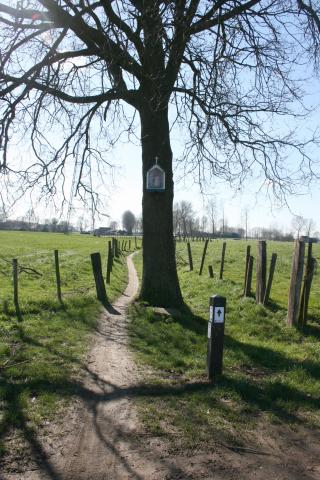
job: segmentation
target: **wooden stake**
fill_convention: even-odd
[[[297,325],[299,312],[300,298],[302,280],[303,272],[305,243],[296,239],[292,267],[291,280],[290,284],[288,305],[288,309],[287,324],[291,326]]]
[[[200,268],[199,275],[202,275],[203,268],[206,254],[207,249],[208,245],[208,241],[205,242],[203,253],[202,256],[201,264]]]
[[[250,257],[251,247],[252,246],[248,245],[246,251],[245,269],[244,284],[244,295],[246,295],[246,284],[248,268],[249,259]]]
[[[219,277],[221,281],[223,279],[224,267],[225,258],[226,246],[226,242],[223,242],[221,258],[220,272]]]
[[[106,283],[109,284],[110,284],[111,275],[112,269],[113,256],[112,249],[111,241],[109,241],[108,244],[108,253],[107,266],[106,279]]]
[[[276,263],[277,258],[277,254],[276,253],[272,253],[272,255],[270,265],[268,280],[265,294],[263,304],[265,305],[268,303],[272,286],[272,285],[274,274]]]
[[[107,296],[106,292],[105,285],[102,273],[101,256],[99,252],[95,253],[91,253],[91,260],[92,266],[95,282],[96,287],[97,297],[102,303],[106,303],[107,301]]]
[[[59,302],[62,303],[61,284],[60,270],[59,261],[59,252],[58,250],[54,250],[55,268],[56,277],[57,293],[57,297]]]
[[[17,316],[19,321],[21,320],[21,314],[19,304],[19,300],[18,281],[18,262],[17,258],[12,260],[13,274],[13,278],[14,302],[16,313]]]
[[[266,264],[267,260],[266,245],[266,241],[259,241],[258,244],[257,260],[256,275],[256,302],[262,304],[264,300],[266,287]]]
[[[188,254],[189,262],[190,271],[193,271],[193,264],[192,253],[191,249],[190,242],[188,242],[187,245]]]
[[[251,286],[252,282],[253,266],[254,260],[253,256],[249,256],[247,273],[245,295],[247,297],[251,296]]]
[[[310,240],[308,243],[308,248],[307,259],[305,268],[305,272],[303,284],[303,288],[301,298],[300,308],[299,315],[299,326],[303,327],[307,324],[308,308],[311,288],[316,261],[312,256],[312,243]]]

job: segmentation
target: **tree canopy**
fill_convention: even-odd
[[[105,164],[111,166],[106,152],[120,137],[137,135],[136,124],[140,119],[143,169],[144,177],[158,155],[166,174],[166,193],[161,196],[146,192],[144,180],[143,227],[145,238],[166,237],[161,250],[172,233],[173,174],[170,135],[171,128],[182,128],[185,147],[182,157],[185,170],[202,181],[215,177],[225,178],[236,186],[254,171],[262,173],[262,182],[279,195],[292,190],[296,183],[309,181],[318,174],[316,162],[309,147],[318,140],[314,134],[307,138],[292,132],[288,118],[302,116],[307,112],[303,106],[303,75],[311,60],[317,70],[320,40],[319,2],[310,0],[174,0],[22,0],[16,3],[9,0],[0,4],[0,99],[0,147],[2,155],[0,169],[9,183],[16,175],[15,189],[20,182],[22,190],[41,184],[44,195],[56,193],[59,183],[63,185],[70,164],[75,163],[74,174],[75,191],[84,198],[93,191],[93,179]],[[25,138],[31,139],[31,151],[18,162],[10,145],[22,145]],[[179,298],[175,270],[174,249],[171,241],[169,263],[174,279],[171,287]],[[154,243],[152,249],[145,245],[144,251],[148,258],[155,247]],[[152,221],[155,210],[159,218],[157,222]],[[159,269],[159,264],[151,263],[149,267]],[[163,273],[169,268],[163,264]]]
[[[136,222],[135,215],[129,210],[128,210],[124,212],[122,216],[122,223],[123,227],[127,232],[128,234],[132,234],[132,231],[134,227]]]
[[[104,153],[108,144],[114,144],[125,117],[127,134],[133,130],[134,110],[122,108],[122,100],[139,111],[147,100],[157,108],[170,102],[172,106],[172,120],[185,126],[187,170],[194,169],[200,174],[206,164],[214,175],[236,181],[247,175],[254,161],[258,164],[274,188],[288,189],[299,176],[297,165],[285,168],[281,160],[282,148],[291,146],[299,152],[304,177],[310,176],[310,157],[306,158],[305,141],[271,130],[274,115],[282,117],[298,111],[292,109],[301,99],[301,84],[292,65],[304,65],[312,57],[317,63],[319,44],[319,2],[287,1],[222,1],[178,0],[174,1],[144,0],[82,1],[29,0],[0,4],[1,41],[0,78],[1,112],[1,171],[18,170],[25,185],[34,185],[43,179],[46,192],[55,192],[58,177],[62,175],[69,156],[77,156],[77,190],[84,192],[90,189],[89,170],[109,161]],[[10,161],[9,141],[18,142],[18,127],[23,125],[20,136],[31,138],[33,153],[29,163],[24,159],[22,166]],[[152,88],[152,94],[149,99],[146,90]]]

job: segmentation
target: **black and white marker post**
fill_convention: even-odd
[[[209,380],[213,381],[214,377],[222,374],[223,357],[224,337],[225,312],[226,308],[226,298],[218,295],[210,296],[210,312],[208,326],[208,338],[207,361],[207,371]]]

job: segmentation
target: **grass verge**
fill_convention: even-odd
[[[320,315],[315,290],[320,277],[316,277],[311,300],[311,319],[304,332],[288,328],[285,323],[285,308],[288,285],[285,280],[290,270],[292,244],[280,245],[279,263],[272,292],[272,302],[269,309],[255,303],[253,298],[242,298],[245,242],[230,242],[225,272],[225,280],[211,279],[206,275],[199,276],[197,265],[193,272],[189,272],[185,244],[177,245],[177,254],[180,283],[186,304],[180,315],[166,316],[155,314],[151,307],[137,303],[131,307],[131,317],[130,330],[132,347],[140,361],[153,367],[154,373],[149,380],[148,394],[139,400],[142,414],[147,427],[155,433],[167,435],[176,441],[195,446],[201,442],[209,443],[216,440],[242,443],[249,435],[252,439],[258,424],[289,424],[294,428],[299,425],[319,428],[320,388]],[[224,375],[213,385],[208,384],[205,371],[206,362],[208,303],[210,295],[217,293],[227,297],[227,307],[224,364]],[[194,257],[200,258],[203,244],[193,244]],[[141,255],[135,257],[138,272],[141,272]],[[274,250],[277,251],[278,244],[270,242]],[[215,244],[217,252],[220,246]]]
[[[90,336],[95,329],[101,305],[95,298],[95,289],[89,253],[100,251],[102,255],[102,264],[106,265],[106,251],[107,239],[88,236],[22,232],[0,232],[0,236],[2,248],[0,262],[1,266],[0,315],[0,457],[6,450],[5,438],[9,434],[16,433],[27,436],[30,431],[50,421],[60,407],[77,395],[78,386],[76,378],[82,367],[85,354],[90,343]],[[127,272],[124,255],[115,261],[111,279],[111,284],[107,286],[109,301],[113,300],[121,294],[127,283]],[[12,297],[11,262],[13,257],[18,258],[19,265],[33,269],[38,274],[21,272],[19,280],[21,321],[16,318]],[[57,302],[53,258],[53,249],[59,249],[63,299],[63,306]]]

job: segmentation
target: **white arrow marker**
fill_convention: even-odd
[[[214,310],[214,323],[224,323],[224,307],[215,307]]]

